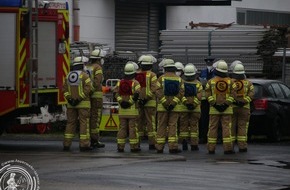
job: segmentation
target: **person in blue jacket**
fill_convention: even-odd
[[[203,87],[203,90],[201,104],[201,115],[199,123],[199,135],[200,143],[206,143],[207,139],[207,135],[209,122],[209,104],[205,97],[205,86],[208,80],[209,80],[214,77],[214,69],[213,64],[215,60],[215,58],[211,56],[208,57],[204,59],[206,66],[207,67],[202,70],[201,71],[199,79]]]

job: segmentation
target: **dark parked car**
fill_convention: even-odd
[[[253,135],[266,135],[269,140],[274,141],[280,141],[282,136],[290,134],[290,88],[284,84],[280,81],[276,80],[258,79],[250,79],[254,86],[255,93],[254,98],[251,104],[251,114],[248,133],[250,138],[252,134]]]

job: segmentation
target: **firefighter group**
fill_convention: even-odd
[[[199,151],[200,136],[207,144],[208,154],[215,154],[216,146],[219,136],[218,130],[220,127],[224,154],[233,154],[237,151],[242,152],[247,152],[247,134],[250,115],[250,105],[254,92],[254,88],[251,82],[247,79],[243,64],[237,60],[230,64],[224,61],[209,57],[205,59],[206,67],[199,74],[193,63],[186,64],[165,58],[158,64],[163,73],[157,74],[152,71],[153,65],[158,63],[156,58],[149,54],[140,56],[136,62],[128,61],[124,68],[124,75],[112,90],[119,106],[118,115],[120,123],[116,138],[117,152],[124,152],[128,140],[131,152],[141,152],[140,145],[145,136],[148,137],[148,149],[163,154],[167,142],[169,153],[174,154],[184,151]],[[103,75],[102,66],[104,62],[104,52],[100,47],[91,52],[89,58],[83,56],[74,58],[71,70],[66,78],[63,90],[67,103],[67,124],[64,135],[63,150],[69,151],[78,125],[79,127],[79,145],[80,151],[90,151],[96,148],[104,148],[106,144],[100,143],[99,127],[101,122],[103,102],[102,85]]]

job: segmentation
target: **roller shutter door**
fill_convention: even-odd
[[[143,51],[158,51],[159,35],[159,11],[158,4],[138,3],[124,3],[116,2],[116,9],[115,43],[115,51],[132,51],[136,52]]]

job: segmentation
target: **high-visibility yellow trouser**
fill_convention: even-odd
[[[79,120],[80,130],[80,137],[79,146],[82,147],[86,147],[90,146],[90,140],[89,125],[90,109],[88,108],[68,108],[67,111],[67,123],[64,136],[64,140],[63,145],[68,147],[71,146],[72,142],[72,140],[74,137],[76,130],[76,128],[78,124],[78,120]]]

